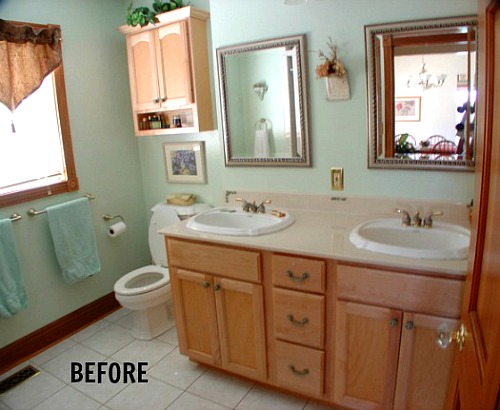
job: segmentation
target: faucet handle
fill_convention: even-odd
[[[441,211],[432,211],[424,218],[423,225],[424,227],[431,228],[433,224],[433,220],[432,217],[435,216],[442,216],[445,214]]]
[[[398,208],[396,208],[392,211],[396,213],[402,214],[402,225],[407,226],[411,225],[411,219],[409,213],[405,210]]]
[[[412,220],[412,221],[411,225],[416,227],[420,227],[422,224],[422,218],[420,216],[419,212],[417,211]]]
[[[242,198],[239,197],[234,199],[238,202],[242,202],[242,210],[245,212],[253,212],[253,208],[255,205],[246,200]]]
[[[256,211],[258,213],[266,213],[265,206],[263,205],[272,203],[272,201],[270,200],[264,200],[257,206]]]

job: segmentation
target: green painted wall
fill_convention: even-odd
[[[404,20],[476,14],[477,2],[469,0],[424,0],[417,2],[410,0],[338,0],[310,1],[303,5],[285,6],[283,0],[217,0],[210,2],[210,19],[212,43],[212,58],[215,62],[215,48],[224,46],[295,34],[306,33],[308,42],[310,114],[313,168],[229,168],[224,166],[222,138],[219,131],[181,137],[206,141],[208,183],[204,185],[181,185],[167,184],[163,172],[163,160],[159,152],[162,141],[177,140],[174,136],[140,139],[139,144],[147,204],[152,204],[164,197],[165,193],[184,191],[197,193],[201,199],[215,205],[221,203],[223,189],[235,189],[298,192],[331,193],[329,171],[331,167],[345,167],[345,190],[340,194],[348,196],[373,196],[442,199],[469,201],[473,195],[473,173],[457,172],[369,170],[367,166],[367,99],[364,36],[364,25]],[[314,68],[319,62],[318,55],[312,50],[327,49],[326,43],[330,35],[339,47],[339,53],[349,72],[351,99],[347,101],[325,101],[323,80],[315,78]],[[214,65],[212,74],[217,88],[217,70]],[[201,0],[191,2],[198,7],[207,3]],[[217,110],[217,120],[220,125],[220,114]]]
[[[147,244],[147,210],[145,206],[137,142],[133,134],[124,37],[116,31],[116,27],[124,23],[123,1],[114,0],[1,0],[0,5],[0,18],[20,21],[61,24],[63,36],[63,56],[74,152],[81,189],[79,193],[70,193],[0,209],[0,218],[4,218],[17,211],[24,218],[13,225],[18,247],[22,272],[29,299],[29,307],[10,319],[0,319],[0,347],[5,345],[112,291],[115,281],[124,273],[150,262]],[[31,207],[40,209],[78,197],[89,191],[96,196],[91,205],[102,268],[101,272],[93,277],[74,285],[68,285],[63,282],[54,254],[49,234],[46,215],[28,217],[25,212]],[[112,240],[106,234],[107,223],[102,220],[103,213],[121,214],[129,227],[122,236]]]
[[[312,1],[300,6],[285,6],[283,0],[214,0],[192,0],[191,5],[210,11],[209,32],[211,59],[215,63],[215,48],[227,45],[300,33],[307,33],[309,50],[325,49],[330,35],[339,47],[339,54],[350,72],[351,100],[331,102],[325,100],[323,82],[314,78],[314,68],[318,62],[317,54],[309,52],[309,89],[313,168],[228,168],[224,166],[222,138],[218,130],[192,135],[134,138],[133,133],[124,38],[115,29],[124,22],[128,0],[0,0],[0,18],[6,19],[61,24],[63,32],[63,50],[72,135],[81,191],[1,209],[0,218],[8,217],[12,212],[24,213],[32,206],[39,209],[74,198],[90,191],[98,198],[91,203],[103,271],[93,278],[72,286],[64,284],[60,276],[51,245],[46,218],[42,215],[35,218],[25,217],[14,226],[30,307],[11,319],[0,319],[0,347],[5,345],[112,291],[114,282],[128,271],[149,262],[147,227],[150,207],[172,192],[195,192],[201,200],[215,205],[221,203],[223,189],[330,193],[329,169],[333,166],[345,167],[345,190],[342,195],[442,199],[469,201],[473,194],[473,174],[467,173],[367,170],[365,53],[363,28],[365,24],[434,17],[475,14],[476,2],[472,0],[334,0]],[[207,185],[171,184],[166,183],[162,144],[167,141],[181,141],[200,140],[206,141]],[[127,233],[114,240],[107,238],[105,224],[101,217],[103,213],[123,214],[128,226]],[[212,63],[211,77],[215,80],[211,96],[217,101],[217,69]],[[134,6],[151,5],[152,1],[135,1]],[[220,112],[213,113],[220,124]]]

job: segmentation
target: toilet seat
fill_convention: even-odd
[[[162,287],[170,283],[169,271],[168,268],[156,265],[149,265],[133,270],[122,277],[114,284],[114,291],[118,294],[126,296],[143,294]]]

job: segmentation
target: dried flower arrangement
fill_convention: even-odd
[[[339,77],[343,77],[347,72],[342,62],[337,56],[337,46],[334,45],[332,39],[329,37],[327,44],[329,51],[329,55],[326,54],[321,50],[318,51],[319,56],[324,62],[318,65],[315,70],[316,74],[318,78],[323,77],[327,77],[330,75],[338,76]]]

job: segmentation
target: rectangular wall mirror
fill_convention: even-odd
[[[226,166],[311,166],[308,123],[306,60],[306,35],[293,36],[217,48],[219,87]]]
[[[365,26],[365,41],[367,65],[368,103],[368,167],[373,168],[430,169],[471,171],[474,167],[475,143],[475,105],[477,96],[477,20],[475,16],[391,23]]]

